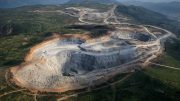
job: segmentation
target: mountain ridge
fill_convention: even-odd
[[[175,1],[171,2],[163,2],[157,3],[149,2],[133,1],[122,1],[121,3],[125,4],[126,5],[130,5],[141,6],[150,10],[166,15],[173,19],[176,18],[174,19],[178,19],[180,16],[180,2]]]
[[[18,7],[31,5],[44,4],[62,4],[68,2],[68,0],[0,0],[0,8],[13,8]]]

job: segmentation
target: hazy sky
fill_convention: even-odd
[[[180,2],[180,0],[116,0],[119,1],[137,1],[150,2],[165,2],[178,1]]]
[[[116,0],[119,1],[138,1],[151,2],[165,2],[178,1],[180,2],[180,0]],[[52,2],[50,1],[55,2],[59,2],[57,1],[62,2],[66,2],[70,0],[32,0],[37,2],[42,1],[47,2],[45,1]],[[32,1],[30,0],[0,0],[0,2],[4,2],[7,1],[5,2],[9,1],[7,2],[16,1]]]

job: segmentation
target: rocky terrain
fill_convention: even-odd
[[[105,32],[102,36],[93,38],[88,34],[81,35],[73,34],[61,35],[51,40],[43,42],[31,48],[29,53],[25,59],[25,63],[10,69],[10,74],[12,74],[11,82],[13,82],[17,85],[24,88],[31,90],[45,91],[50,92],[64,92],[72,90],[75,90],[92,87],[103,83],[120,73],[127,72],[137,69],[135,67],[146,65],[153,59],[163,52],[163,44],[164,40],[172,35],[172,33],[164,29],[157,27],[149,25],[136,25],[127,22],[131,19],[122,15],[116,15],[115,12],[116,6],[112,6],[114,7],[106,12],[101,12],[96,9],[87,8],[83,7],[69,7],[61,11],[58,11],[58,13],[62,13],[79,19],[79,23],[75,24],[83,26],[88,25],[90,26],[95,25],[110,26],[114,28]],[[38,12],[44,13],[45,12],[52,12],[50,11],[42,11],[38,10]],[[30,12],[33,13],[37,13],[37,10]]]
[[[10,26],[12,25],[8,25],[4,26],[0,26],[0,37],[3,36],[9,35],[12,34],[13,30],[14,29]]]

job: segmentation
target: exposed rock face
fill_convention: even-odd
[[[100,69],[104,69],[113,67],[118,66],[126,62],[135,58],[135,50],[132,48],[128,48],[130,49],[121,49],[123,50],[114,49],[114,52],[102,52],[104,53],[99,52],[95,53],[91,52],[75,51],[73,51],[66,55],[69,55],[68,60],[67,58],[65,65],[64,63],[64,68],[62,70],[65,74],[70,75],[84,74],[94,70]],[[65,53],[60,53],[63,54]],[[86,50],[85,48],[84,50]],[[115,51],[116,50],[118,51]]]
[[[13,30],[12,26],[10,25],[6,25],[4,26],[0,26],[0,37],[3,36],[9,35],[12,34]]]

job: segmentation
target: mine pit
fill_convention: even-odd
[[[71,25],[66,27],[70,29],[80,29],[89,33],[87,34],[68,34],[56,36],[56,37],[38,44],[31,48],[29,52],[25,58],[25,62],[17,66],[10,68],[9,74],[12,74],[10,81],[14,84],[22,88],[44,92],[63,92],[82,89],[97,86],[105,82],[118,74],[136,69],[136,67],[141,67],[148,64],[149,61],[153,59],[162,52],[163,46],[161,41],[166,39],[167,37],[171,36],[172,33],[164,29],[158,27],[147,25],[137,25],[126,23],[121,24],[117,19],[114,12],[116,6],[109,11],[98,13],[97,10],[86,8],[75,7],[67,8],[64,13],[75,17],[79,17],[79,21],[84,24],[77,24]],[[84,14],[88,20],[99,19],[103,19],[104,22],[100,24],[94,24],[84,21]],[[102,17],[102,13],[108,16],[106,18]],[[109,22],[108,19],[114,19],[114,22]]]
[[[33,50],[27,55],[28,60],[25,65],[20,65],[11,69],[11,74],[12,72],[14,82],[19,86],[24,87],[30,89],[34,89],[42,91],[55,92],[63,92],[71,90],[81,89],[92,85],[88,85],[90,84],[96,85],[95,81],[97,80],[100,75],[107,79],[111,77],[107,75],[116,75],[113,70],[118,70],[118,73],[124,72],[127,69],[132,69],[132,67],[128,65],[134,62],[138,62],[142,59],[146,59],[153,54],[155,54],[160,50],[157,50],[159,45],[156,41],[150,40],[151,35],[146,32],[142,33],[141,32],[137,33],[132,33],[127,30],[127,32],[123,31],[115,30],[111,30],[109,35],[101,36],[102,37],[93,38],[83,39],[83,35],[79,35],[75,34],[68,37],[65,35],[60,36],[54,39],[41,43],[34,48],[32,47]],[[142,48],[140,43],[148,44]],[[132,40],[136,40],[136,44],[131,44]],[[101,84],[102,79],[96,84]],[[149,45],[150,42],[153,45]],[[147,50],[143,49],[147,47]],[[128,40],[126,39],[128,35]]]

